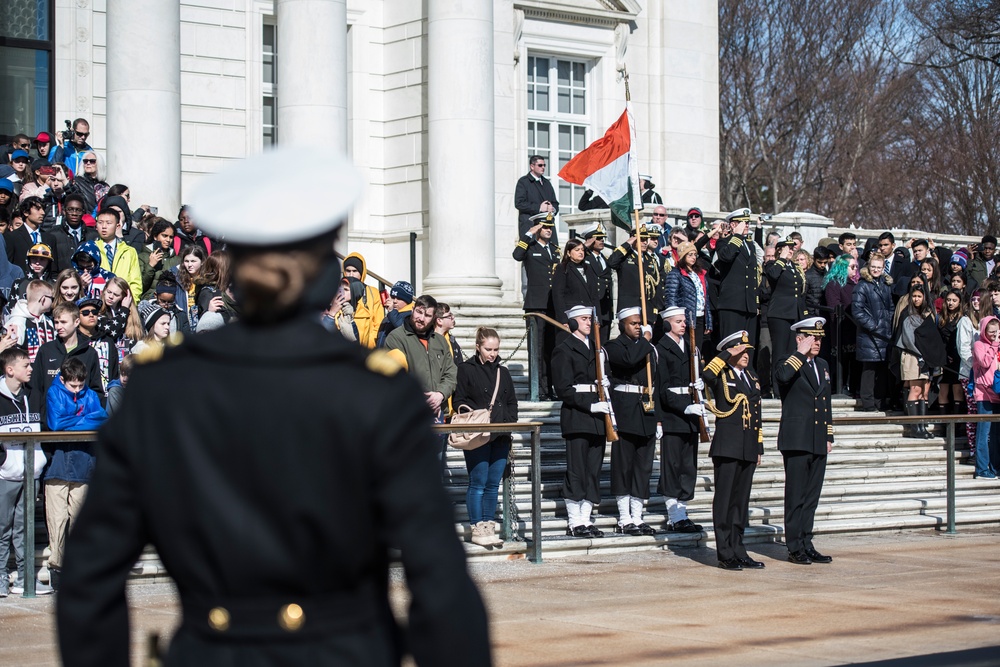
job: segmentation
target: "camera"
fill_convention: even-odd
[[[67,129],[60,133],[62,137],[63,142],[70,141],[73,137],[73,133],[72,122],[69,120],[64,120],[65,125]]]
[[[158,207],[154,206],[149,207],[149,212],[153,215],[157,215],[158,213]]]

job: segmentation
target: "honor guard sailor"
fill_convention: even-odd
[[[667,526],[670,531],[692,533],[701,532],[702,526],[693,522],[687,515],[687,502],[693,499],[697,474],[697,458],[699,438],[699,419],[705,417],[705,407],[692,399],[691,351],[686,334],[686,317],[684,307],[667,308],[662,315],[665,334],[657,344],[658,367],[657,372],[660,418],[662,426],[660,478],[657,491],[664,496],[667,513]],[[699,369],[695,369],[698,374],[695,384],[701,390],[704,386]]]
[[[178,588],[183,617],[164,664],[173,666],[398,665],[409,651],[417,664],[490,665],[487,614],[467,568],[450,501],[441,485],[435,453],[439,448],[422,391],[385,352],[367,350],[325,330],[318,317],[340,287],[340,268],[334,249],[337,231],[364,185],[348,159],[324,151],[302,152],[293,145],[248,158],[200,181],[190,202],[202,230],[226,242],[234,257],[233,278],[244,305],[240,320],[167,349],[159,360],[134,368],[121,406],[100,432],[96,465],[87,498],[68,540],[56,613],[62,662],[69,667],[128,667],[130,648],[126,577],[146,545],[152,543]],[[285,165],[301,165],[326,194],[325,207],[300,206],[277,225],[269,190],[253,187],[260,173],[269,174],[281,191],[294,187]],[[411,597],[407,629],[397,628],[388,599],[390,549],[398,553]],[[190,401],[190,386],[199,387],[199,401]],[[182,411],[185,419],[162,419]]]
[[[779,363],[775,373],[782,403],[782,414],[777,445],[784,459],[785,479],[785,540],[789,553],[789,561],[797,564],[830,563],[832,558],[818,552],[813,545],[813,524],[824,480],[828,454],[832,449],[834,441],[832,419],[830,374],[827,362],[818,356],[826,322],[824,318],[814,317],[794,323],[791,328],[795,335],[796,351]]]
[[[597,384],[597,353],[591,342],[593,311],[590,307],[579,305],[568,310],[566,314],[572,334],[564,338],[554,351],[552,360],[553,376],[557,397],[561,400],[560,425],[566,448],[566,471],[562,492],[567,511],[567,535],[574,537],[602,537],[603,533],[592,521],[592,508],[600,503],[600,475],[606,448],[604,416],[612,410],[610,403],[599,399]]]
[[[611,446],[611,493],[615,496],[620,518],[614,532],[632,535],[654,535],[656,530],[642,521],[644,501],[650,499],[649,487],[655,451],[655,440],[658,427],[655,396],[651,396],[647,381],[647,363],[651,363],[655,369],[655,349],[651,342],[652,326],[641,324],[640,307],[634,307],[619,311],[617,315],[620,335],[604,346],[611,382],[611,401],[617,421],[619,441]]]
[[[749,367],[749,339],[747,331],[739,331],[722,340],[716,348],[721,352],[706,366],[703,377],[714,398],[714,405],[708,406],[715,416],[715,430],[710,450],[714,468],[715,492],[713,502],[713,519],[719,568],[733,570],[764,568],[764,563],[750,558],[743,543],[743,538],[748,522],[748,508],[754,471],[760,462],[763,451],[763,438],[761,416],[761,394],[759,381]]]

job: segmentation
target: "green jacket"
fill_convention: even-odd
[[[412,321],[409,317],[403,326],[396,328],[386,337],[385,350],[399,349],[405,355],[409,373],[417,380],[424,392],[436,391],[443,394],[446,408],[448,399],[455,391],[457,384],[457,370],[449,347],[444,337],[431,332],[426,349],[412,327]]]

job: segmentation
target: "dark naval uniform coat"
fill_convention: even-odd
[[[552,299],[555,316],[558,321],[567,323],[568,319],[564,313],[572,307],[580,304],[596,308],[600,320],[600,280],[592,266],[585,261],[575,265],[571,260],[556,266],[552,281]]]
[[[524,312],[542,312],[553,318],[557,314],[553,306],[552,291],[553,274],[559,263],[559,248],[551,240],[546,244],[542,244],[530,234],[524,234],[512,253],[513,258],[524,266],[526,278],[526,288],[523,306]],[[540,393],[544,396],[551,392],[551,359],[556,343],[556,332],[550,324],[539,321],[535,323],[538,328],[541,350],[536,353],[533,336],[529,336],[528,342],[529,360],[540,359],[538,372]],[[528,318],[525,325],[530,328],[533,318]]]
[[[786,542],[790,553],[814,548],[812,542],[814,517],[822,488],[827,460],[827,443],[834,441],[832,421],[832,396],[829,368],[826,361],[818,357],[813,360],[813,365],[808,364],[805,355],[795,351],[776,367],[775,375],[782,403],[782,419],[779,428],[777,447],[784,457],[785,476],[785,518]]]
[[[763,441],[761,415],[761,394],[759,381],[749,366],[743,370],[743,377],[728,363],[731,357],[729,351],[723,351],[705,367],[703,378],[714,399],[715,428],[710,451],[714,466],[715,495],[713,501],[713,523],[716,536],[718,557],[720,561],[749,557],[743,544],[743,536],[748,523],[748,508],[753,477],[759,456],[763,454]]]
[[[600,502],[599,478],[606,447],[604,418],[602,414],[591,413],[591,405],[599,401],[596,385],[596,351],[573,334],[566,337],[556,347],[552,357],[553,383],[558,399],[562,401],[560,413],[560,424],[567,450],[567,469],[563,487],[563,497],[573,501],[587,500],[596,504]]]
[[[606,341],[610,339],[610,326],[615,312],[612,293],[612,271],[604,254],[588,250],[584,261],[591,266],[598,277],[598,289],[599,317],[601,340]]]
[[[275,325],[253,327],[238,323],[194,337],[165,351],[162,360],[135,368],[121,406],[100,432],[96,469],[83,508],[67,543],[57,614],[62,655],[66,666],[128,667],[129,629],[124,580],[146,544],[153,544],[178,588],[184,616],[165,665],[398,665],[405,646],[421,665],[490,664],[486,615],[480,597],[466,570],[464,551],[456,536],[452,507],[441,485],[430,413],[418,385],[381,351],[371,353],[330,333],[307,317]],[[390,549],[398,549],[413,599],[405,638],[392,617],[387,594]],[[197,401],[187,395],[193,383],[200,387]],[[182,411],[184,419],[163,419]]]
[[[636,341],[622,334],[604,346],[608,364],[611,383],[611,400],[617,422],[619,442],[612,446],[611,459],[611,491],[614,496],[627,495],[644,499],[649,499],[649,484],[655,452],[655,437],[657,420],[656,399],[656,362],[654,346],[641,335]],[[654,394],[652,398],[654,409],[647,413],[644,406],[645,393],[634,393],[634,388],[647,388],[646,358],[652,363]]]
[[[663,433],[661,452],[661,472],[657,492],[666,497],[686,501],[693,499],[697,473],[697,457],[699,437],[699,423],[697,415],[684,414],[684,410],[695,402],[688,388],[691,382],[690,367],[690,351],[686,338],[683,349],[666,333],[657,344],[657,370],[658,404]]]
[[[807,288],[805,279],[802,273],[793,261],[778,259],[767,264],[763,269],[770,288],[770,295],[767,311],[767,323],[772,343],[772,357],[775,366],[795,350],[794,341],[795,337],[791,330],[791,325],[812,315],[807,308],[806,297]]]
[[[631,245],[623,244],[612,253],[608,263],[611,269],[618,273],[618,287],[617,310],[628,308],[640,306],[641,295],[639,281],[638,268],[635,249]],[[651,324],[661,308],[663,295],[661,276],[658,263],[652,253],[645,253],[643,268],[646,287],[645,292],[647,311]]]
[[[719,330],[716,335],[720,340],[740,330],[748,331],[751,346],[756,344],[756,321],[758,306],[758,287],[761,280],[755,252],[752,243],[739,236],[733,235],[725,239],[721,239],[717,245],[715,266],[719,276],[719,293],[716,306],[719,312]]]

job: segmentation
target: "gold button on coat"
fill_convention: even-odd
[[[224,632],[229,629],[230,621],[230,614],[225,608],[219,607],[215,607],[210,610],[208,616],[208,623],[211,628],[219,632]]]
[[[278,621],[281,628],[287,631],[292,632],[298,631],[304,623],[305,617],[303,609],[298,604],[292,603],[282,607],[279,613]]]

